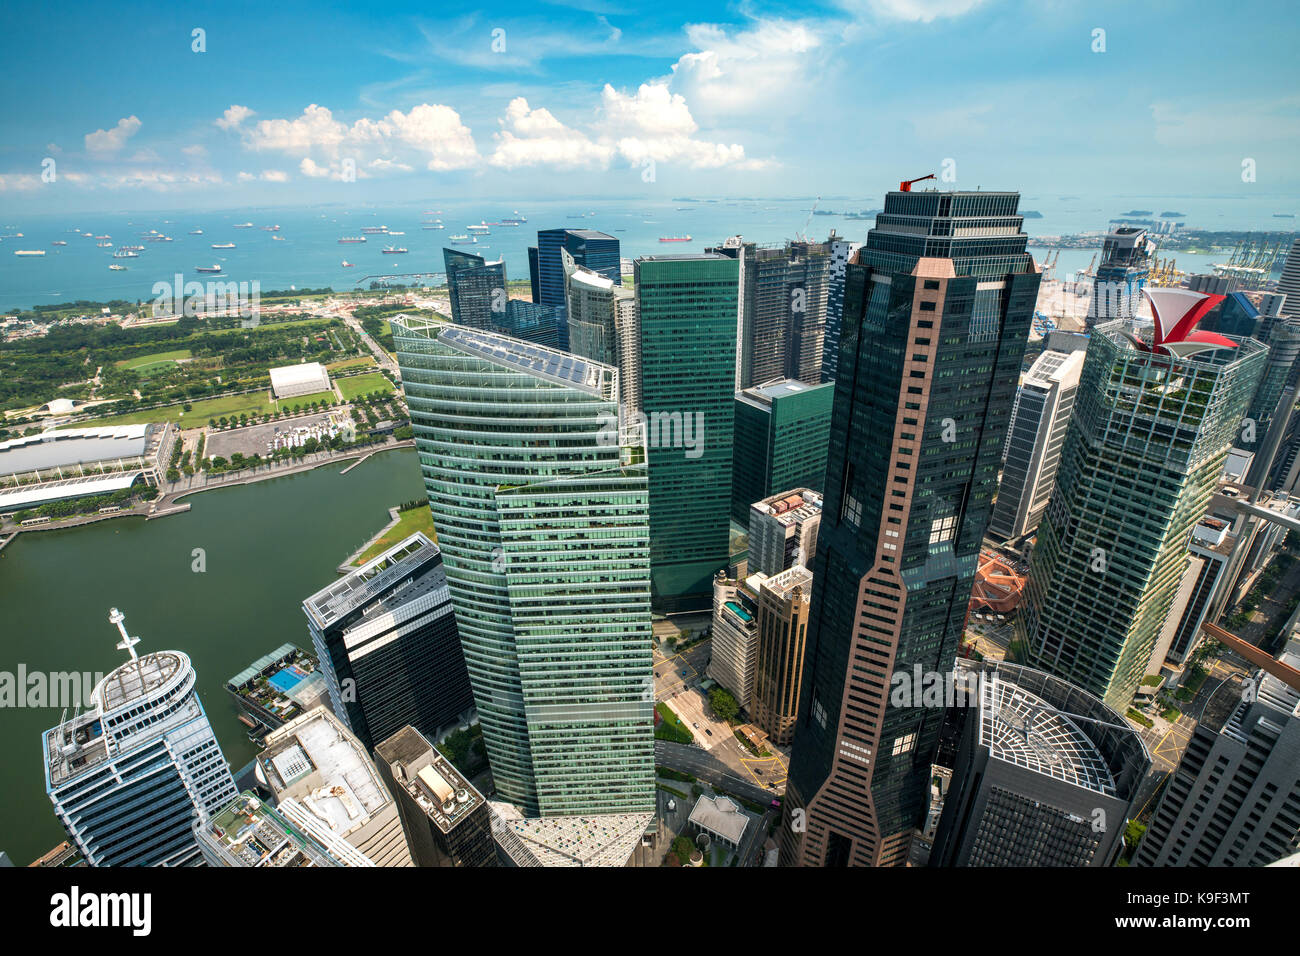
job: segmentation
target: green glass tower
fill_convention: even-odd
[[[642,409],[646,419],[650,477],[651,590],[656,608],[667,612],[710,607],[713,575],[728,563],[738,305],[739,262],[719,254],[650,256],[636,260],[634,270],[639,319]]]
[[[830,382],[811,386],[792,379],[780,379],[737,393],[735,397],[735,435],[732,518],[743,525],[748,524],[750,508],[753,504],[780,492],[801,488],[821,492],[824,485],[834,387]]]
[[[1267,360],[1267,347],[1248,337],[1179,358],[1181,342],[1170,344],[1165,355],[1131,339],[1124,319],[1095,327],[1088,349],[1055,488],[1030,561],[1030,581],[1017,626],[1032,665],[1069,680],[1122,713],[1128,707],[1141,680],[1187,564],[1187,542],[1193,527],[1203,516]],[[1154,297],[1205,297],[1179,290],[1155,290]]]
[[[497,794],[531,818],[654,812],[655,807],[647,466],[641,433],[618,419],[618,374],[614,368],[500,334],[399,316],[391,320],[419,457]]]

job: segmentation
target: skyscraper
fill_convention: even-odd
[[[490,329],[503,322],[507,304],[507,282],[504,261],[487,262],[483,257],[444,247],[443,252],[452,322],[474,328]]]
[[[760,572],[773,576],[797,564],[807,567],[814,563],[823,505],[822,494],[805,488],[795,488],[756,502],[751,506],[749,518],[749,545],[748,568],[751,572]]]
[[[199,700],[195,673],[188,656],[178,651],[157,651],[138,656],[134,649],[140,638],[128,636],[122,614],[114,607],[109,618],[122,635],[117,646],[131,657],[96,684],[87,710],[43,734],[46,789],[58,818],[89,866],[180,866],[200,863],[200,851],[191,824],[214,815],[237,795],[233,777]]]
[[[1285,315],[1300,318],[1300,237],[1294,240],[1283,263],[1276,291],[1286,296],[1281,311]]]
[[[478,867],[495,865],[496,859],[490,812],[482,794],[413,727],[407,725],[375,748],[376,765],[386,786],[395,799],[414,864],[421,867]]]
[[[640,328],[642,409],[648,420],[648,452],[650,464],[650,528],[652,592],[656,608],[666,611],[707,608],[711,599],[713,575],[729,560],[729,522],[732,476],[738,261],[717,254],[652,256],[637,259],[634,269]]]
[[[311,832],[301,829],[253,792],[243,792],[208,820],[195,819],[193,827],[198,846],[207,865],[214,867],[247,868],[360,867],[374,867],[373,863],[344,839],[320,826]]]
[[[406,867],[413,866],[396,805],[362,744],[328,708],[320,707],[289,722],[266,736],[254,767],[258,781],[274,795],[276,812],[324,847],[344,841],[378,867]]]
[[[641,409],[640,375],[640,334],[634,290],[624,287],[620,279],[613,279],[578,264],[565,249],[561,253],[565,277],[565,290],[570,353],[619,369],[620,403],[628,414]]]
[[[1138,227],[1119,226],[1108,233],[1104,239],[1100,264],[1097,269],[1087,322],[1089,328],[1101,322],[1120,319],[1131,320],[1136,316],[1141,302],[1141,294],[1149,276],[1151,259],[1156,246],[1148,239],[1146,230]]]
[[[1267,349],[1253,339],[1233,340],[1192,328],[1214,298],[1173,288],[1147,291],[1158,316],[1154,342],[1132,341],[1123,321],[1096,326],[1085,360],[1073,418],[1051,502],[1039,528],[1024,605],[1015,623],[1032,665],[1062,677],[1122,712],[1127,708],[1143,676],[1188,561],[1186,546],[1193,527],[1203,516],[1262,370]]]
[[[751,505],[785,489],[806,488],[821,493],[824,483],[831,414],[834,391],[832,382],[810,386],[793,379],[779,379],[738,392],[735,397],[735,437],[731,513],[732,519],[742,524],[748,522]]]
[[[775,379],[792,378],[813,385],[821,383],[823,346],[832,258],[830,244],[793,241],[775,247],[759,246],[737,236],[706,252],[734,258],[740,263],[740,302],[738,390]]]
[[[745,580],[729,580],[721,570],[714,581],[711,651],[706,674],[730,691],[742,708],[749,708],[754,684],[757,661],[757,632],[758,590],[767,576],[761,573],[750,574]]]
[[[755,723],[780,747],[792,741],[797,720],[812,587],[812,573],[802,566],[797,565],[765,579],[758,588],[757,645],[754,686],[750,708]]]
[[[529,818],[618,813],[654,813],[651,630],[648,571],[649,543],[645,449],[639,432],[618,418],[618,371],[608,366],[510,338],[460,327],[394,319],[394,333],[424,477],[497,793]]]
[[[367,749],[410,723],[432,736],[473,707],[473,699],[439,547],[418,531],[305,600],[303,607],[334,712]]]
[[[567,251],[577,264],[601,275],[615,283],[621,283],[621,256],[619,239],[595,230],[556,228],[537,232],[538,243],[536,247],[537,277],[535,301],[540,304],[561,308],[565,308],[565,275],[560,251]],[[530,262],[533,254],[530,248]]]
[[[963,719],[961,741],[929,864],[940,866],[1111,866],[1123,845],[1122,835],[1139,787],[1152,762],[1141,736],[1100,700],[1058,678],[1033,669],[1000,662],[983,668],[957,668],[958,679],[972,700],[952,712]]]
[[[1041,354],[1025,377],[1018,396],[1007,440],[1005,461],[997,498],[989,526],[989,534],[1009,540],[1031,533],[1037,526],[1049,502],[1070,421],[1084,358],[1083,351],[1067,353],[1048,350]]]
[[[1135,866],[1262,866],[1278,861],[1300,849],[1300,690],[1261,669],[1244,685],[1225,683],[1212,695],[1162,796],[1136,854]],[[1300,669],[1300,638],[1293,632],[1279,661],[1293,669]]]
[[[823,516],[819,533],[799,715],[787,793],[782,858],[788,865],[897,865],[907,860],[912,831],[926,812],[931,763],[943,715],[941,709],[896,705],[889,700],[890,674],[899,669],[946,672],[955,659],[995,488],[998,466],[1040,277],[1028,252],[1015,192],[892,191],[847,276]]]
[[[830,251],[825,329],[823,337],[823,355],[821,375],[821,382],[833,382],[837,375],[839,346],[844,302],[845,278],[848,263],[861,246],[861,242],[852,242],[837,236],[833,231],[827,243]]]

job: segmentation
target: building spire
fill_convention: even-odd
[[[138,637],[130,637],[124,625],[125,615],[116,608],[110,610],[109,622],[116,625],[122,636],[122,640],[115,646],[119,649],[128,651],[132,660],[139,660],[133,647],[140,642]]]

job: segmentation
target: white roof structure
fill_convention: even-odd
[[[105,460],[136,457],[145,454],[150,424],[123,425],[53,430],[0,442],[0,475],[27,472]]]
[[[144,469],[139,468],[131,471],[104,476],[90,476],[54,483],[46,483],[35,486],[24,486],[12,491],[0,491],[0,512],[18,510],[68,498],[109,493],[129,488]]]
[[[289,397],[330,390],[330,384],[327,370],[319,362],[313,362],[270,369],[271,386],[277,397]]]
[[[501,801],[489,801],[495,840],[518,866],[558,866],[569,867],[592,866],[625,866],[653,818],[653,813],[533,818],[525,818],[517,807]]]
[[[751,818],[729,797],[721,796],[711,797],[706,794],[699,798],[689,817],[689,822],[734,845],[739,845]]]

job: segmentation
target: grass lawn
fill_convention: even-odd
[[[656,704],[656,709],[661,718],[661,723],[655,728],[654,735],[656,739],[663,739],[688,744],[695,740],[692,732],[663,701]]]
[[[180,349],[171,351],[139,356],[131,359],[120,360],[114,363],[116,367],[131,369],[137,369],[156,364],[170,364],[179,359],[188,359],[192,357],[191,349]]]
[[[400,519],[393,527],[376,541],[353,562],[353,566],[359,566],[418,531],[422,531],[432,540],[436,541],[431,512],[427,506],[423,506],[398,513]]]
[[[336,379],[336,384],[345,400],[349,400],[359,395],[363,395],[373,392],[379,392],[390,393],[394,391],[394,385],[381,373],[375,372],[352,377]]]
[[[193,402],[191,412],[183,412],[183,403],[165,407],[105,418],[101,418],[67,427],[77,427],[160,422],[167,421],[178,422],[183,429],[206,425],[209,418],[237,416],[242,413],[267,412],[273,407],[265,391],[246,394],[220,397]]]
[[[328,363],[326,367],[330,372],[361,367],[374,366],[374,359],[370,356],[364,356],[366,357],[354,358]]]

